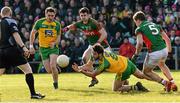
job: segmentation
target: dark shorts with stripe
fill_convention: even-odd
[[[27,61],[24,57],[21,51],[16,47],[8,47],[6,48],[0,48],[0,68],[8,68],[12,66],[15,67],[13,66],[18,66],[24,64],[28,63],[27,62]]]

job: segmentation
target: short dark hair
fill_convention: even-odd
[[[79,12],[80,13],[85,13],[89,14],[89,9],[86,7],[84,7],[80,9]]]
[[[53,12],[56,13],[56,11],[53,7],[49,7],[45,9],[45,13],[49,12]]]
[[[133,17],[134,20],[139,20],[143,21],[146,20],[145,14],[141,11],[139,11],[135,13]]]
[[[94,52],[97,52],[99,54],[103,54],[104,53],[104,49],[103,46],[102,46],[99,44],[95,44],[93,47]]]

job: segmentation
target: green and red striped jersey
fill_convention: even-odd
[[[166,46],[165,42],[162,37],[161,34],[162,29],[161,26],[154,23],[153,22],[143,21],[140,25],[140,26],[136,28],[135,33],[136,35],[141,34],[142,34],[143,40],[149,52],[152,52],[164,49]]]
[[[99,31],[102,27],[103,26],[99,26],[101,25],[95,20],[91,18],[89,19],[87,24],[84,24],[82,20],[79,21],[73,24],[73,26],[77,29],[83,30],[82,31],[84,35],[86,35],[87,38],[90,45],[95,45],[93,44],[97,43],[98,40],[102,34],[99,33]],[[106,39],[100,44],[104,47],[107,48],[109,45]]]

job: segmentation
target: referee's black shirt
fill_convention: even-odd
[[[5,17],[1,19],[0,24],[0,33],[1,31],[0,36],[1,34],[0,43],[0,49],[5,48],[6,48],[16,45],[16,43],[13,37],[13,33],[18,32],[18,29],[16,21],[14,19],[7,17]]]

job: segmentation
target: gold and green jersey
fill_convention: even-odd
[[[127,67],[128,63],[128,59],[126,57],[112,53],[113,52],[104,51],[103,58],[102,60],[95,60],[95,63],[97,67],[95,67],[98,71],[102,71],[100,72],[106,71],[114,73],[121,73],[125,71]]]
[[[161,27],[161,26],[154,23],[153,22],[143,21],[140,25],[140,26],[136,28],[135,33],[136,35],[141,34],[142,34],[143,40],[145,44],[148,49],[149,52],[152,52],[164,49],[166,46],[166,45],[161,35],[162,28]]]
[[[84,24],[82,20],[79,21],[73,24],[74,28],[82,30],[83,34],[86,35],[87,38],[90,45],[94,45],[96,42],[97,44],[97,42],[101,35],[102,35],[104,34],[100,34],[99,31],[102,27],[97,21],[92,18],[89,19],[87,24]],[[107,39],[106,39],[102,41],[101,45],[105,48],[107,48],[109,45]]]
[[[33,25],[33,29],[37,30],[39,35],[39,46],[42,47],[49,47],[51,42],[55,42],[57,39],[57,35],[59,35],[61,31],[60,28],[61,30],[61,26],[59,22],[55,20],[56,21],[50,22],[46,21],[46,20],[45,18],[41,18],[43,19],[39,19],[38,22],[37,20],[34,26]]]

